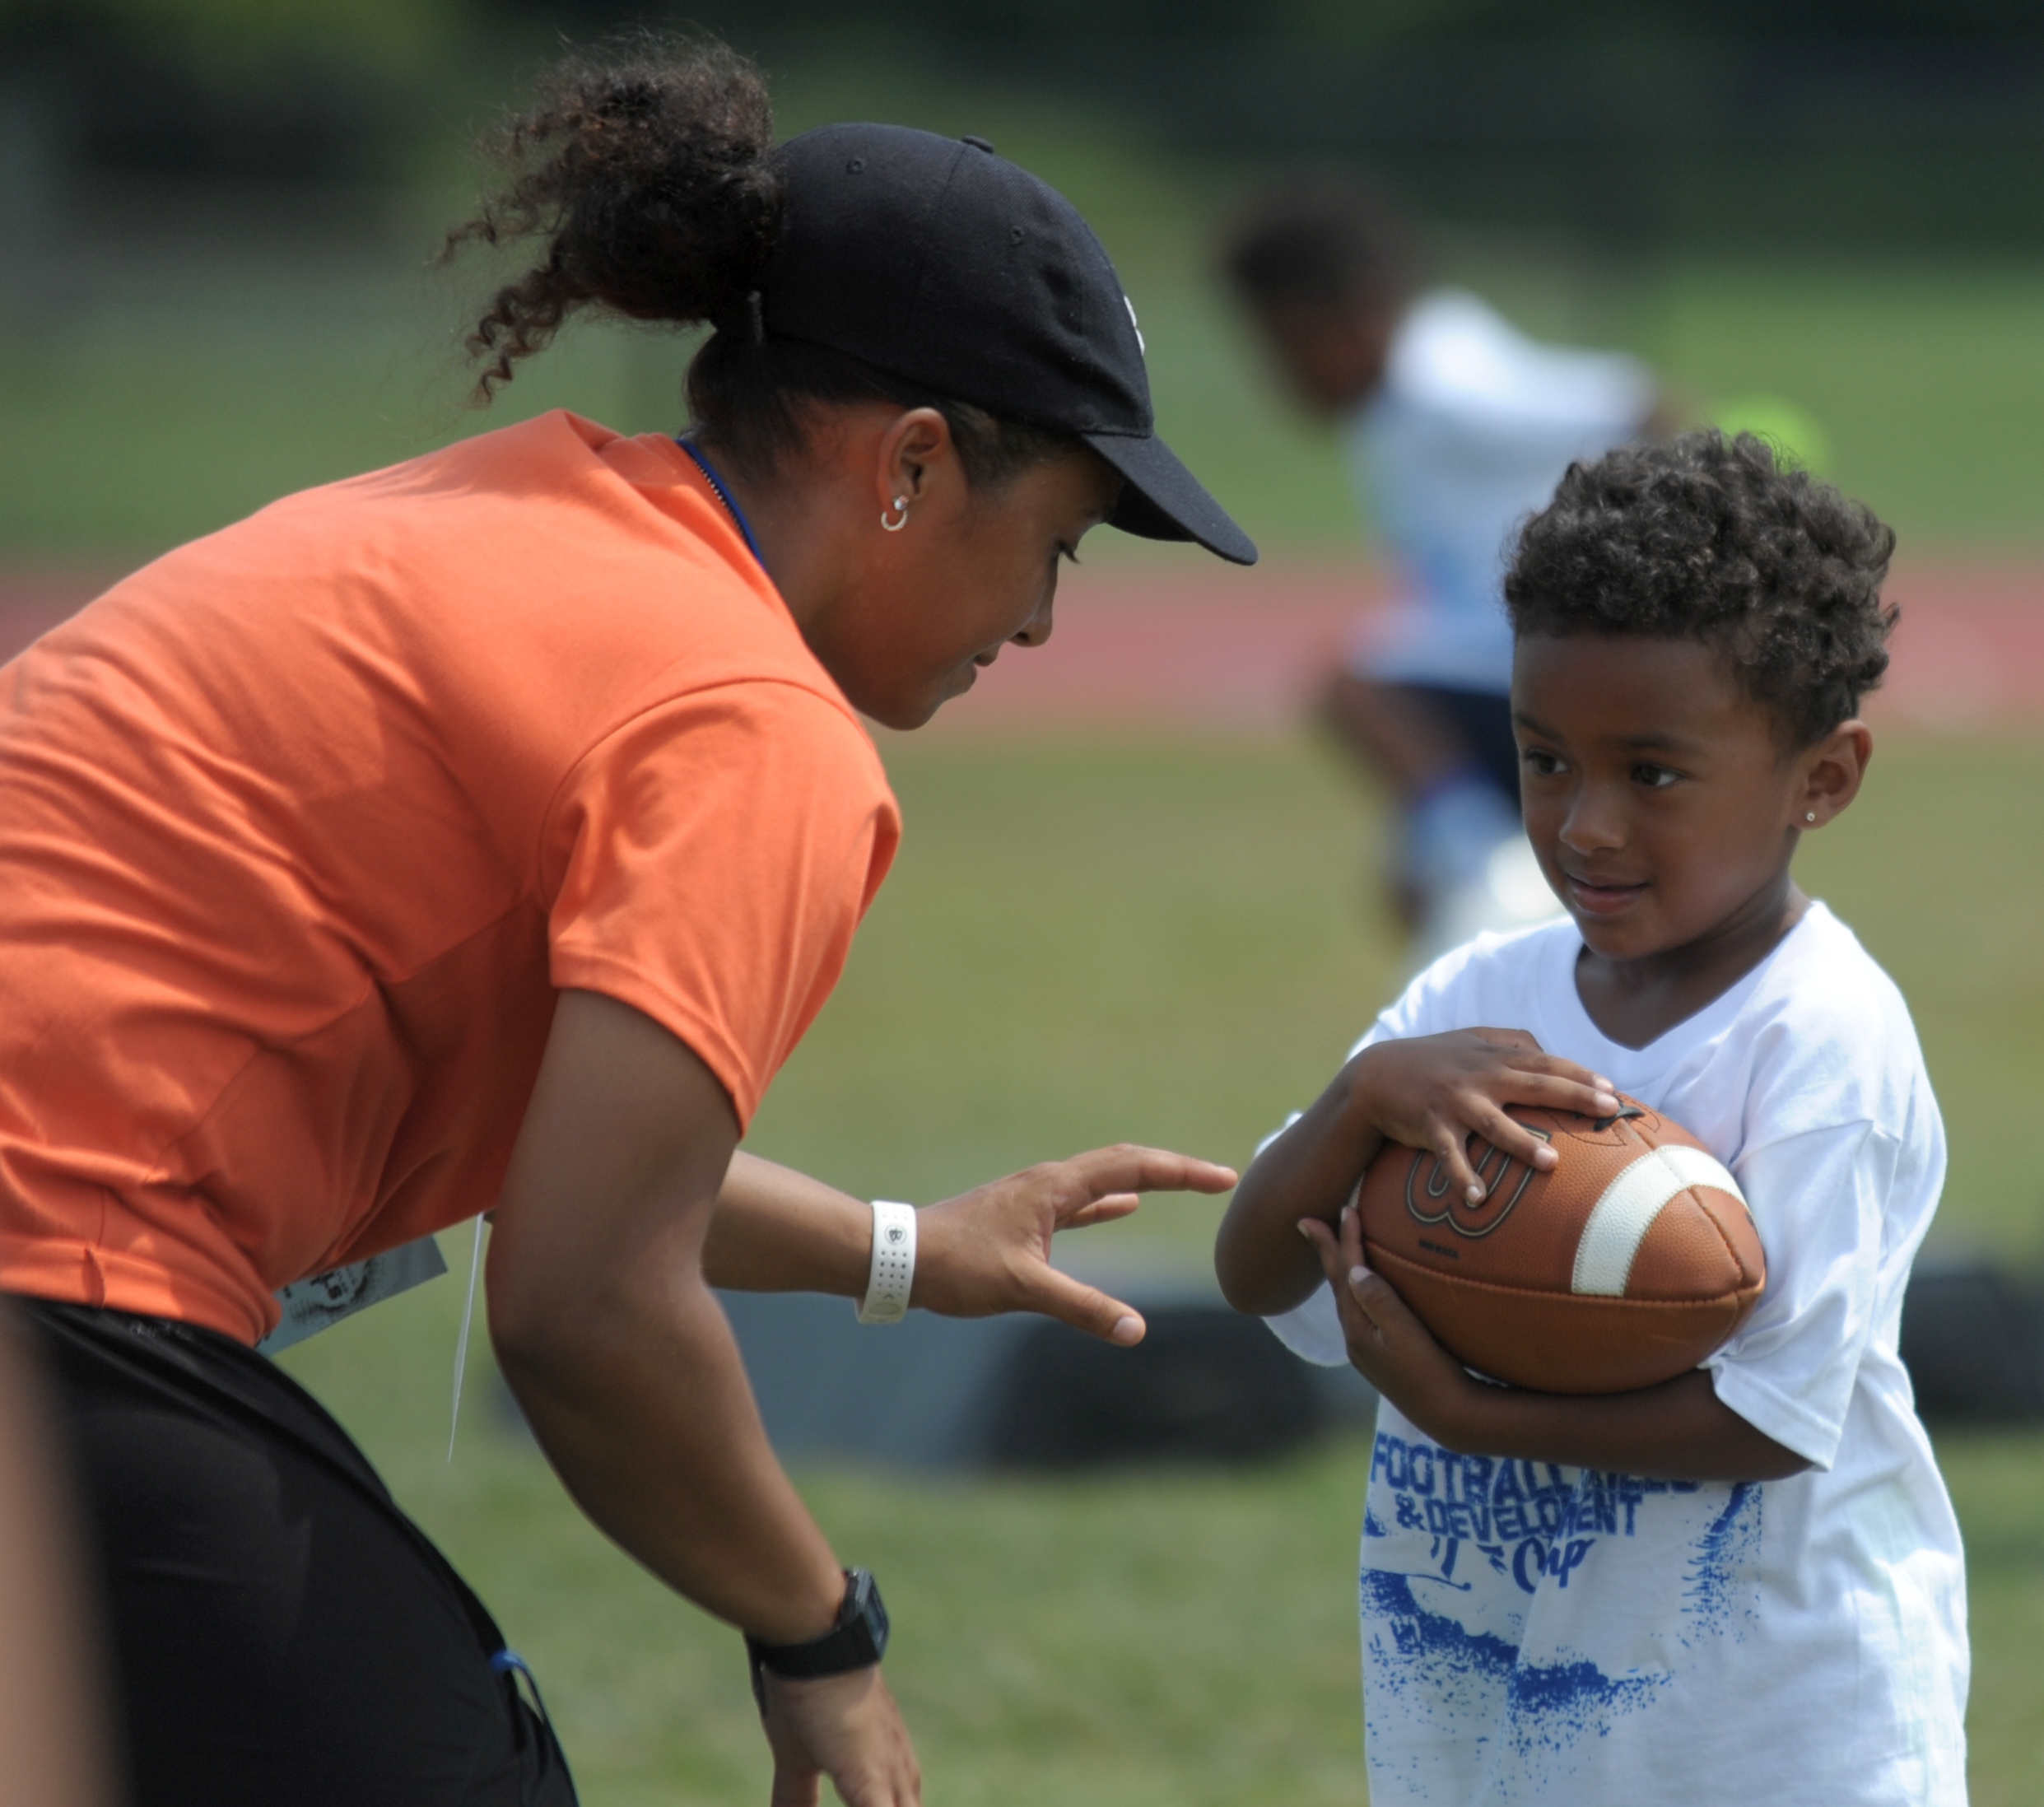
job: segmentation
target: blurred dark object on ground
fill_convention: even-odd
[[[723,1295],[769,1431],[782,1454],[798,1460],[821,1455],[914,1467],[1067,1469],[1121,1463],[1229,1464],[1276,1458],[1343,1423],[1367,1427],[1374,1414],[1375,1395],[1351,1369],[1315,1370],[1291,1357],[1259,1322],[1229,1311],[1204,1274],[1085,1270],[1083,1275],[1137,1307],[1148,1325],[1144,1342],[1131,1350],[1110,1346],[1058,1323],[1022,1316],[966,1322],[919,1313],[886,1331],[860,1325],[846,1301],[807,1295]]]
[[[988,1408],[986,1450],[994,1465],[1022,1468],[1078,1468],[1119,1460],[1248,1461],[1282,1455],[1327,1427],[1330,1404],[1315,1372],[1298,1362],[1258,1322],[1219,1304],[1187,1301],[1150,1309],[1146,1339],[1132,1351],[1116,1348],[1051,1322],[1036,1323],[1017,1343]],[[1360,1401],[1367,1390],[1353,1375],[1348,1391]]]
[[[1933,1424],[2014,1425],[2044,1422],[2044,1283],[2004,1272],[1983,1260],[1945,1260],[1919,1264],[1907,1290],[1901,1329],[1901,1353],[1914,1383],[1920,1415]]]

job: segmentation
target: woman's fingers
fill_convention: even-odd
[[[1139,1209],[1140,1199],[1134,1193],[1111,1194],[1058,1215],[1055,1227],[1059,1230],[1081,1229],[1126,1217]]]
[[[1064,1162],[1046,1162],[927,1208],[920,1214],[920,1258],[913,1302],[943,1315],[971,1317],[1021,1310],[1045,1313],[1124,1347],[1142,1340],[1143,1318],[1128,1306],[1061,1274],[1046,1262],[1048,1237],[1055,1233],[1115,1221],[1138,1209],[1140,1190],[1171,1188],[1213,1191],[1233,1185],[1233,1170],[1163,1151],[1124,1146],[1092,1151]]]
[[[1085,1199],[1075,1202],[1073,1209],[1109,1195],[1160,1190],[1185,1190],[1211,1194],[1229,1190],[1239,1179],[1235,1169],[1170,1151],[1129,1144],[1119,1144],[1075,1155],[1059,1165],[1077,1176],[1085,1187]]]
[[[912,1745],[877,1667],[803,1682],[768,1676],[765,1682],[770,1739],[775,1758],[771,1807],[818,1807],[821,1777],[827,1774],[846,1807],[914,1807],[920,1800],[920,1777]]]
[[[820,1772],[812,1766],[801,1763],[776,1761],[770,1797],[770,1807],[820,1807]]]
[[[1124,1348],[1140,1343],[1147,1330],[1143,1319],[1133,1307],[1045,1264],[1031,1264],[1019,1274],[1021,1292],[1016,1307],[1055,1318],[1087,1333]]]

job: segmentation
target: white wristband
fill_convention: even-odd
[[[856,1309],[860,1323],[885,1325],[900,1322],[908,1309],[915,1263],[917,1212],[912,1205],[878,1199],[872,1202],[873,1231],[869,1276],[864,1298]]]

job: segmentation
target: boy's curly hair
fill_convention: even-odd
[[[1506,600],[1516,636],[1636,635],[1698,640],[1721,648],[1748,694],[1774,710],[1794,746],[1809,746],[1856,712],[1861,696],[1878,685],[1889,662],[1885,644],[1900,612],[1879,600],[1895,536],[1870,510],[1800,469],[1783,465],[1764,440],[1704,428],[1660,444],[1628,446],[1569,468],[1548,506],[1527,521],[1505,583]]]

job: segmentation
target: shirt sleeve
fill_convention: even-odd
[[[1561,448],[1624,439],[1640,430],[1656,401],[1655,386],[1645,367],[1627,356],[1527,344],[1489,398],[1497,424],[1506,430],[1530,436],[1544,435]]]
[[[1768,1263],[1765,1292],[1750,1319],[1706,1364],[1720,1400],[1757,1428],[1823,1469],[1830,1468],[1838,1447],[1860,1366],[1876,1319],[1885,1202],[1894,1180],[1900,1144],[1867,1120],[1813,1129],[1747,1151],[1733,1167],[1753,1211]]]
[[[1545,344],[1534,341],[1470,297],[1447,295],[1422,305],[1424,311],[1397,374],[1427,406],[1456,422],[1474,445],[1490,440],[1509,441],[1527,449],[1542,446],[1564,458],[1632,435],[1646,422],[1656,402],[1656,385],[1646,366],[1627,354]]]
[[[855,929],[886,874],[899,840],[899,817],[875,750],[856,722],[825,698],[791,683],[766,681],[729,684],[687,695],[631,718],[588,751],[567,776],[550,810],[542,852],[542,883],[551,883],[550,972],[554,985],[610,994],[650,1015],[688,1045],[725,1086],[743,1128],[840,976]]]

